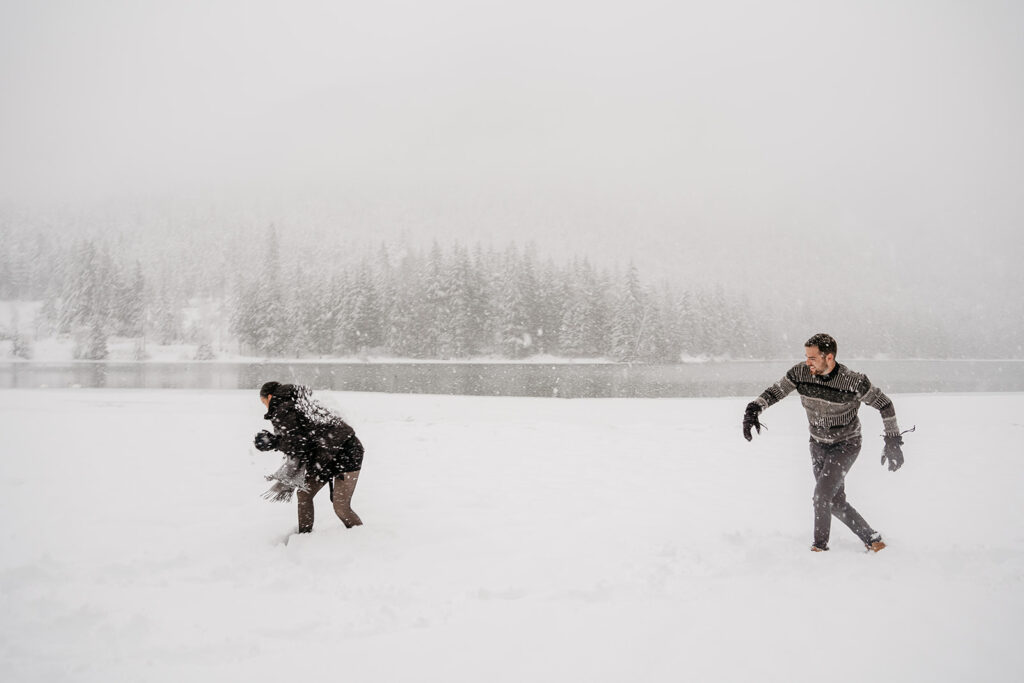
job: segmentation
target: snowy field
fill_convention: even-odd
[[[891,544],[883,553],[869,556],[848,529],[833,527],[832,553],[810,553],[812,481],[803,413],[795,396],[763,414],[769,430],[749,445],[739,432],[747,399],[569,400],[340,393],[321,395],[347,417],[368,447],[354,503],[366,526],[345,531],[321,493],[315,533],[294,537],[294,504],[271,504],[258,497],[279,457],[252,450],[252,434],[266,426],[256,391],[0,390],[0,681],[274,681],[291,680],[388,681],[1019,681],[1024,664],[1024,505],[1019,494],[1024,475],[1024,394],[895,395],[900,424],[919,426],[907,439],[905,468],[893,475],[879,465],[881,421],[875,410],[861,409],[868,444],[848,479],[849,499]]]

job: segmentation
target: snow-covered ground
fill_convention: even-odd
[[[850,499],[891,545],[872,556],[837,523],[830,554],[810,553],[811,477],[803,414],[795,396],[765,413],[768,431],[748,445],[738,426],[747,399],[569,400],[339,393],[325,395],[356,427],[368,450],[354,505],[366,526],[344,530],[321,494],[315,533],[294,537],[294,504],[270,504],[259,497],[279,458],[252,450],[251,435],[266,425],[255,391],[0,390],[0,681],[273,681],[329,678],[350,681],[1017,681],[1024,666],[1024,509],[1019,492],[1024,476],[1024,394],[894,395],[901,424],[919,426],[907,439],[905,468],[893,475],[879,465],[881,422],[875,410],[861,409],[868,445],[847,480]]]

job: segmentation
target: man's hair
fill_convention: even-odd
[[[831,353],[834,357],[837,353],[837,342],[831,335],[824,333],[819,333],[814,335],[805,342],[805,347],[817,347],[824,357]]]
[[[275,381],[269,381],[262,385],[260,390],[260,394],[261,398],[264,398],[276,394],[278,389],[282,385]]]

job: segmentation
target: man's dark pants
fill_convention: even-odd
[[[814,504],[814,544],[823,547],[827,545],[830,536],[831,518],[833,516],[850,528],[864,543],[868,543],[874,531],[863,518],[846,500],[844,481],[846,475],[856,460],[861,449],[862,441],[861,437],[832,444],[819,443],[811,439],[810,446],[813,473],[816,481],[813,498]]]

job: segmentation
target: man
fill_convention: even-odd
[[[884,447],[881,464],[888,462],[889,470],[895,472],[903,465],[902,439],[891,400],[862,374],[857,373],[836,362],[837,343],[830,335],[822,333],[812,336],[805,344],[806,363],[794,365],[784,377],[747,405],[743,421],[743,435],[748,441],[752,440],[752,427],[760,434],[759,414],[795,390],[799,393],[809,421],[812,468],[816,483],[814,491],[814,536],[811,551],[828,551],[832,515],[836,517],[853,531],[871,552],[878,552],[886,546],[881,537],[847,501],[844,486],[845,477],[858,456],[862,446],[861,427],[857,414],[861,403],[865,403],[880,411],[884,427]]]
[[[260,431],[255,438],[255,447],[261,451],[278,450],[285,454],[286,460],[278,472],[268,477],[276,482],[265,495],[268,499],[289,501],[293,491],[298,491],[298,533],[312,532],[314,520],[313,498],[325,483],[329,483],[335,513],[347,528],[362,525],[361,519],[351,507],[351,501],[360,473],[364,450],[353,429],[338,416],[311,397],[311,390],[306,386],[267,382],[260,389],[260,399],[267,409],[264,419],[271,420],[275,433]]]

